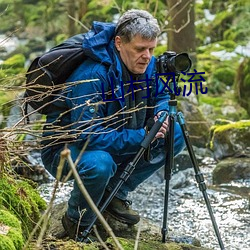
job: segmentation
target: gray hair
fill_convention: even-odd
[[[148,12],[144,10],[137,10],[131,9],[133,10],[129,10],[122,15],[119,19],[116,28],[116,36],[120,36],[126,43],[130,42],[134,36],[138,34],[139,35],[143,38],[149,40],[151,40],[156,39],[160,32],[160,29],[157,20]]]

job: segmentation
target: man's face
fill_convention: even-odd
[[[122,60],[129,70],[131,72],[135,74],[142,74],[145,72],[153,54],[154,48],[155,48],[157,43],[157,39],[149,40],[143,39],[140,35],[136,35],[130,42],[126,43],[122,41],[121,37],[117,36],[115,38],[115,45],[120,54]]]

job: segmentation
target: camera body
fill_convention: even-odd
[[[182,72],[188,72],[190,69],[192,65],[192,62],[188,54],[186,53],[175,54],[177,53],[173,51],[168,51],[166,52],[165,52],[157,58],[156,63],[156,67],[157,73],[161,73],[159,74],[166,73],[175,73],[175,75],[179,75]]]

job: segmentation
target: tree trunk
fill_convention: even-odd
[[[76,19],[76,5],[75,0],[69,0],[67,4],[68,13],[70,17],[69,16],[68,27],[68,32],[69,36],[72,36],[76,34],[76,21],[73,19]]]
[[[87,0],[83,0],[79,1],[79,6],[78,17],[80,21],[87,12],[87,8],[88,10],[87,5]]]
[[[169,11],[168,37],[168,50],[175,51],[176,53],[187,52],[190,56],[193,62],[197,61],[196,60],[196,50],[195,27],[195,13],[194,8],[195,0],[181,0],[180,2],[175,0],[167,0],[167,3]]]

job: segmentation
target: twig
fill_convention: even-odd
[[[100,236],[97,229],[95,225],[94,224],[93,229],[95,234],[101,244],[104,248],[104,249],[109,250],[108,246],[107,246]]]
[[[138,229],[135,241],[134,250],[137,250],[138,248],[139,242],[139,238],[141,230],[141,223],[142,225],[141,219],[139,222]]]
[[[111,228],[106,221],[96,206],[85,187],[76,169],[73,161],[71,157],[71,154],[69,149],[64,149],[61,153],[61,158],[66,158],[73,173],[74,178],[77,183],[80,190],[84,196],[90,207],[95,213],[107,232],[113,239],[115,244],[118,248],[120,250],[124,250],[122,246],[120,244],[113,232]]]
[[[37,247],[40,247],[42,242],[43,237],[45,233],[49,219],[51,215],[51,212],[54,200],[55,200],[55,196],[57,188],[58,188],[59,182],[62,172],[63,167],[66,159],[62,157],[61,156],[57,171],[56,180],[52,195],[48,206],[46,210],[42,216],[29,236],[29,237],[23,249],[24,250],[28,248],[30,242],[38,229],[42,223],[43,222],[42,228],[37,241]]]
[[[73,20],[77,23],[81,25],[79,26],[81,26],[85,29],[87,30],[85,31],[89,31],[89,28],[87,27],[81,22],[72,16],[68,14],[68,17]]]

